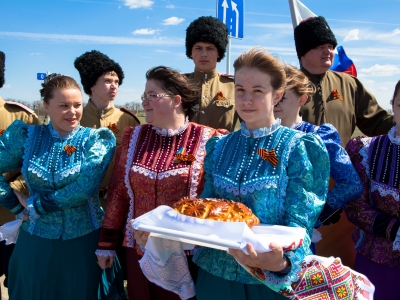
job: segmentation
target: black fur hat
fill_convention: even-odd
[[[337,45],[337,41],[334,35],[324,17],[318,16],[320,17],[311,17],[302,21],[294,30],[294,37],[296,48],[297,55],[299,59],[303,56],[310,50],[322,45],[327,44],[332,44],[335,49]]]
[[[226,50],[228,43],[228,30],[225,24],[218,19],[210,16],[206,17],[203,16],[193,21],[188,27],[186,31],[186,53],[187,57],[191,59],[193,45],[198,42],[204,42],[211,43],[215,45],[218,51],[218,63],[224,58]]]
[[[111,59],[106,55],[96,50],[92,50],[83,54],[75,59],[74,64],[75,68],[79,71],[80,76],[82,85],[86,94],[91,95],[91,88],[95,85],[98,78],[107,72],[113,71],[117,73],[119,80],[119,85],[122,85],[124,77],[123,71],[120,65]]]
[[[5,56],[4,52],[0,51],[0,88],[2,88],[5,82]]]

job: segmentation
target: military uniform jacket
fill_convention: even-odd
[[[206,73],[196,70],[192,73],[186,75],[190,82],[200,88],[201,88],[202,92],[199,111],[195,116],[192,121],[196,123],[208,126],[217,129],[222,128],[230,131],[234,131],[236,122],[238,118],[235,113],[234,80],[232,76],[219,74],[216,69],[211,72]]]
[[[94,106],[90,100],[83,109],[83,115],[79,125],[86,127],[95,128],[108,127],[114,134],[116,139],[116,143],[117,147],[120,145],[123,132],[126,126],[130,126],[134,127],[140,124],[139,119],[127,110],[123,108],[117,109],[112,101],[106,109],[99,109]],[[107,172],[103,181],[100,187],[100,189],[105,191],[108,185],[109,180],[114,166],[115,160],[115,154],[112,160],[108,167]]]
[[[39,121],[34,111],[23,105],[19,103],[4,101],[0,96],[0,137],[6,129],[16,120],[21,120],[27,124],[39,124]],[[20,176],[14,180],[10,184],[12,188],[28,195],[28,192],[26,186],[23,180],[22,176]],[[0,225],[10,221],[15,220],[15,216],[10,211],[6,209],[2,206],[0,206]],[[7,182],[17,176],[20,170],[15,170],[3,174],[6,178]]]
[[[374,96],[369,92],[365,88],[357,78],[344,73],[329,71],[319,75],[314,75],[302,68],[303,73],[316,85],[317,91],[312,100],[303,106],[301,110],[303,120],[316,125],[320,125],[324,123],[331,123],[338,131],[344,147],[350,139],[354,131],[356,126],[366,135],[371,136],[386,134],[394,124],[393,116],[379,106]]]

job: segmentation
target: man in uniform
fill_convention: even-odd
[[[113,132],[116,138],[117,146],[120,145],[123,132],[126,126],[136,126],[140,124],[139,119],[132,113],[128,110],[122,107],[118,109],[114,106],[114,101],[117,95],[119,86],[123,83],[124,75],[123,71],[120,65],[101,52],[94,50],[83,54],[75,60],[74,65],[79,72],[83,88],[85,92],[90,98],[83,110],[83,115],[80,123],[82,126],[94,128],[107,127]],[[108,184],[115,161],[115,156],[108,168],[106,175],[100,187],[99,194],[102,207],[105,208],[106,204],[105,198]]]
[[[344,147],[351,138],[356,126],[366,135],[371,136],[386,134],[394,124],[393,116],[379,106],[374,96],[368,92],[358,79],[347,74],[328,70],[332,66],[334,55],[334,50],[337,45],[336,39],[325,19],[321,17],[312,17],[303,21],[294,29],[294,36],[297,55],[301,64],[301,71],[317,86],[317,91],[313,98],[301,108],[301,112],[303,120],[316,125],[327,123],[334,125],[338,131]],[[339,256],[345,265],[353,267],[355,255],[354,246],[351,236],[355,226],[349,222],[341,210],[333,214],[325,224],[319,230],[322,234],[322,239],[317,245],[317,254],[324,256]],[[329,215],[326,210],[322,213]]]
[[[33,110],[19,103],[4,101],[0,96],[0,137],[8,127],[16,120],[21,120],[28,124],[39,124],[39,121]],[[0,243],[0,276],[5,275],[4,286],[7,287],[8,265],[14,246],[14,244],[9,245],[5,245],[5,240]],[[28,191],[21,175],[20,170],[14,170],[3,174],[12,188],[28,195]],[[8,222],[15,220],[15,215],[0,205],[0,226]],[[0,88],[3,87],[5,80],[4,73],[5,75],[5,54],[0,51]],[[1,299],[1,292],[0,297]]]
[[[191,83],[201,88],[202,92],[199,111],[191,121],[215,128],[223,128],[234,132],[238,116],[235,112],[234,85],[234,80],[232,76],[218,73],[216,66],[224,57],[228,43],[228,31],[226,25],[216,18],[211,17],[201,17],[193,21],[188,27],[186,31],[186,54],[188,58],[193,60],[195,65],[194,73],[186,74]]]
[[[330,123],[335,126],[339,133],[344,147],[350,139],[354,131],[356,126],[367,136],[373,136],[387,133],[394,124],[393,116],[379,106],[374,96],[369,92],[365,88],[358,79],[345,73],[336,72],[328,70],[333,64],[334,50],[337,45],[336,39],[334,35],[326,21],[323,17],[311,17],[301,22],[294,30],[294,36],[297,55],[301,63],[301,69],[316,86],[317,91],[312,100],[301,108],[303,120],[318,125],[325,123]]]
[[[107,127],[113,132],[116,138],[116,145],[120,145],[123,132],[126,126],[136,126],[140,124],[139,119],[130,111],[122,107],[118,109],[114,106],[114,101],[117,95],[119,86],[123,83],[124,75],[123,71],[120,65],[101,52],[95,50],[87,52],[75,59],[74,66],[79,72],[83,88],[85,92],[90,98],[83,110],[83,115],[80,123],[82,126],[94,128]],[[100,299],[107,299],[117,293],[124,293],[123,280],[119,265],[115,265],[116,270],[106,269],[103,278],[99,291],[100,295]],[[100,203],[103,208],[106,209],[106,200],[107,188],[115,162],[115,154],[107,170],[105,177],[99,189]],[[123,273],[126,274],[126,268],[125,251],[121,241],[120,246],[117,250],[117,254],[118,258],[121,263]],[[123,234],[121,231],[121,239]]]

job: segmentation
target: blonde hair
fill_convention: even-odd
[[[286,86],[285,90],[290,91],[294,93],[298,96],[307,95],[309,102],[316,91],[316,87],[315,86],[302,71],[291,65],[284,65],[284,69],[286,76]]]
[[[247,52],[241,54],[235,61],[233,65],[235,69],[235,72],[245,67],[250,68],[255,68],[264,73],[268,74],[271,78],[271,86],[276,90],[284,87],[285,83],[285,74],[283,66],[279,60],[267,52],[264,48],[260,47],[253,47]]]

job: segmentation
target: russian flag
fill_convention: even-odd
[[[335,52],[334,60],[330,70],[339,72],[343,72],[353,76],[357,78],[357,73],[356,68],[353,62],[350,58],[348,58],[342,46],[339,46],[336,48],[338,53],[336,54]]]

